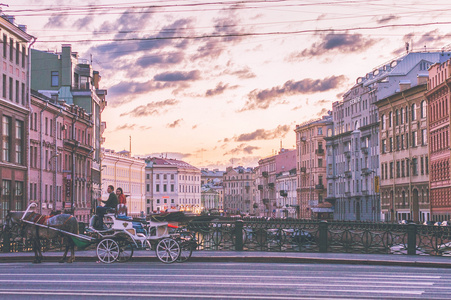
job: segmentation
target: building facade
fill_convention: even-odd
[[[152,157],[146,159],[146,210],[147,214],[154,212],[162,212],[168,210],[175,210],[192,212],[197,214],[202,211],[201,198],[201,173],[199,169],[183,161],[172,159],[168,159]]]
[[[331,137],[327,136],[328,160],[328,186],[335,189],[328,195],[335,204],[334,218],[340,220],[392,221],[397,215],[382,214],[381,209],[379,183],[380,177],[380,148],[379,113],[375,103],[399,92],[404,86],[415,87],[424,77],[428,78],[428,69],[432,64],[447,59],[449,52],[411,52],[394,59],[375,68],[364,76],[357,78],[355,85],[343,95],[343,100],[333,103],[333,117],[334,127]]]
[[[413,88],[406,84],[401,84],[400,91],[389,97],[380,100],[375,103],[379,110],[380,118],[380,165],[381,169],[380,186],[381,212],[384,220],[389,220],[393,222],[397,220],[410,220],[421,223],[430,220],[429,179],[428,121],[427,106],[425,95],[427,88],[427,77],[418,77],[419,82]]]
[[[430,171],[430,192],[431,220],[436,221],[451,220],[451,206],[450,147],[450,114],[449,110],[451,106],[450,100],[451,94],[450,59],[445,62],[434,64],[429,68],[428,90],[426,94],[428,111],[429,143]]]
[[[92,129],[90,135],[84,138],[92,139],[89,143],[92,147],[89,151],[91,174],[89,185],[90,195],[89,199],[98,199],[101,195],[101,145],[102,139],[101,134],[102,130],[101,113],[106,105],[106,90],[99,89],[100,79],[100,74],[92,69],[92,66],[88,60],[80,59],[77,52],[73,52],[71,45],[63,44],[61,52],[51,52],[36,50],[31,50],[31,83],[32,89],[37,91],[42,94],[57,101],[62,104],[66,104],[73,108],[75,115],[77,115],[77,109],[82,110],[91,116],[90,120]],[[72,181],[72,187],[75,191],[77,188],[76,184]],[[77,147],[76,143],[71,146],[69,142],[68,147]],[[68,128],[72,125],[68,124]],[[71,203],[75,202],[71,199]]]
[[[240,166],[235,168],[229,166],[226,170],[223,177],[224,199],[224,211],[227,215],[246,214],[253,214],[253,197],[252,199],[254,185],[253,184],[253,168],[245,168]]]
[[[130,156],[130,152],[128,151],[115,152],[114,150],[104,149],[103,151],[102,168],[102,200],[106,201],[108,197],[107,188],[111,184],[116,190],[118,187],[122,188],[126,197],[127,215],[134,217],[142,217],[145,213],[145,203],[146,199],[145,184],[145,169],[146,165],[144,160],[134,158]],[[96,204],[99,205],[100,201]]]
[[[0,163],[0,224],[4,219],[9,210],[22,210],[26,208],[29,196],[28,183],[29,174],[27,165],[28,159],[28,122],[30,106],[29,89],[29,50],[35,39],[30,35],[26,33],[26,25],[16,25],[13,16],[0,15],[0,31],[3,44],[0,48],[2,64],[2,72],[0,100],[0,146],[1,150]]]
[[[326,134],[333,126],[331,115],[328,115],[316,120],[312,120],[296,126],[295,133],[296,131],[297,175],[297,200],[299,207],[299,218],[304,219],[318,219],[318,213],[333,213],[333,209],[329,207],[319,209],[317,206],[325,201],[327,197],[326,174]]]

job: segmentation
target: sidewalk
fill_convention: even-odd
[[[357,254],[335,253],[317,253],[285,252],[229,251],[194,251],[191,258],[187,263],[192,262],[232,262],[267,263],[304,263],[341,264],[378,265],[442,268],[451,268],[451,257],[422,256],[420,255],[411,256],[405,255],[381,254]],[[20,253],[0,253],[0,263],[27,262],[31,262],[35,255],[31,252],[22,252]],[[130,262],[151,262],[158,261],[154,251],[148,251],[140,250],[135,252]],[[90,250],[86,251],[75,251],[76,262],[96,262],[97,258],[95,250]],[[62,256],[63,252],[45,252],[43,262],[57,262]]]

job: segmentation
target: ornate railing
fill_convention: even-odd
[[[339,253],[397,254],[420,255],[451,256],[451,226],[430,226],[411,224],[405,225],[386,223],[345,222],[335,222],[273,219],[268,220],[247,218],[243,219],[229,218],[207,222],[192,221],[186,224],[186,228],[194,233],[199,244],[197,250],[260,251],[311,252],[324,253],[328,252]],[[0,252],[18,252],[31,251],[31,245],[29,241],[21,238],[9,239],[10,243],[4,243],[7,236],[0,230]],[[43,249],[56,250],[61,250],[62,242],[60,238],[43,244]]]
[[[451,256],[451,227],[428,226],[411,224],[403,225],[384,223],[330,222],[290,220],[257,220],[253,219],[235,220],[231,219],[214,222],[190,222],[187,226],[189,230],[195,233],[199,243],[198,250],[267,251],[318,252],[383,254],[436,255]]]

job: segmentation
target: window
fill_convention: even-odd
[[[396,164],[396,177],[399,178],[400,178],[401,174],[400,165],[400,161],[397,161]]]
[[[395,125],[399,125],[399,111],[397,108],[395,115],[395,119],[396,117],[395,121]]]
[[[174,184],[171,184],[171,192],[174,192]]]
[[[318,159],[318,167],[323,167],[323,159]]]
[[[156,184],[156,192],[159,192],[160,188],[159,184]]]
[[[156,179],[159,180],[160,179],[160,175],[158,174],[156,174]]]
[[[412,158],[412,175],[416,176],[417,174],[418,176],[418,165],[417,158]]]
[[[394,166],[393,162],[390,162],[390,179],[394,178],[393,177],[393,170]]]
[[[416,118],[416,105],[414,102],[411,107],[411,119],[413,122]]]
[[[389,139],[389,151],[392,152],[393,150],[393,139],[391,136]]]
[[[318,135],[322,135],[323,134],[322,127],[318,127],[318,132],[317,130],[318,134]]]
[[[25,64],[26,50],[25,46],[22,46],[22,68],[25,68]]]
[[[404,110],[405,109],[401,108],[400,113],[400,124],[403,124],[404,122]]]
[[[164,180],[168,179],[167,178],[167,174],[164,174],[163,177]]]
[[[163,192],[167,192],[167,186],[165,183],[163,186]]]
[[[412,147],[416,147],[417,145],[417,133],[418,132],[414,131],[412,133]]]
[[[16,163],[22,165],[24,162],[23,156],[24,138],[24,126],[22,121],[16,120],[16,146],[15,144],[16,152]]]
[[[426,118],[427,110],[426,112],[427,107],[426,106],[426,102],[423,100],[422,102],[421,100],[420,107],[421,118]]]
[[[20,47],[19,42],[16,42],[16,64],[19,65],[20,59]]]
[[[424,159],[422,156],[420,159],[420,165],[421,175],[424,175]]]
[[[150,179],[150,175],[148,174],[146,174],[146,179]]]
[[[149,192],[150,190],[150,184],[147,184],[146,187],[146,191]]]
[[[426,145],[427,143],[427,130],[425,129],[423,129],[421,130],[422,134],[422,145]]]
[[[10,61],[13,61],[14,49],[14,43],[12,38],[10,38],[10,45],[9,43],[10,47]]]
[[[51,71],[51,85],[52,87],[56,87],[59,86],[59,72],[57,71]]]
[[[9,100],[11,100],[12,102],[13,98],[13,78],[9,77]]]
[[[393,115],[391,111],[389,114],[389,118],[388,123],[389,121],[388,127],[391,128],[392,126],[392,120],[393,116],[391,115]]]
[[[7,75],[3,74],[3,79],[2,94],[3,98],[5,98],[6,100],[7,94],[7,83],[6,76]]]
[[[80,89],[90,89],[89,82],[89,77],[85,76],[80,76]]]
[[[171,174],[171,180],[174,180],[174,174]]]
[[[7,38],[6,34],[3,34],[3,57],[6,58],[7,56]]]
[[[3,116],[3,121],[2,119],[3,124],[3,128],[2,132],[3,136],[2,137],[3,143],[2,160],[6,162],[11,162],[10,154],[11,140],[11,118],[6,116]]]
[[[26,99],[25,98],[25,85],[26,84],[22,83],[21,88],[21,102],[24,107],[27,103]]]
[[[19,86],[19,82],[20,81],[16,80],[15,91],[15,97],[16,103],[19,103],[19,93],[20,91]]]

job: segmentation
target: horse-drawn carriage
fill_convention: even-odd
[[[27,224],[32,227],[35,227],[37,232],[39,228],[44,228],[48,231],[52,232],[56,232],[69,239],[72,245],[76,245],[79,248],[84,248],[91,245],[96,245],[96,253],[99,260],[104,263],[125,262],[129,260],[133,255],[135,249],[149,250],[154,249],[157,257],[163,263],[181,262],[185,261],[191,257],[192,251],[196,248],[197,244],[193,236],[189,234],[169,233],[170,228],[178,228],[166,222],[133,218],[121,215],[117,215],[115,210],[110,211],[105,214],[104,219],[106,227],[100,230],[95,228],[94,224],[97,216],[93,216],[90,221],[90,225],[83,234],[55,226],[51,226],[39,220],[29,218],[30,214],[30,209],[37,204],[31,203],[20,219],[20,223]],[[68,248],[66,248],[65,259]]]

